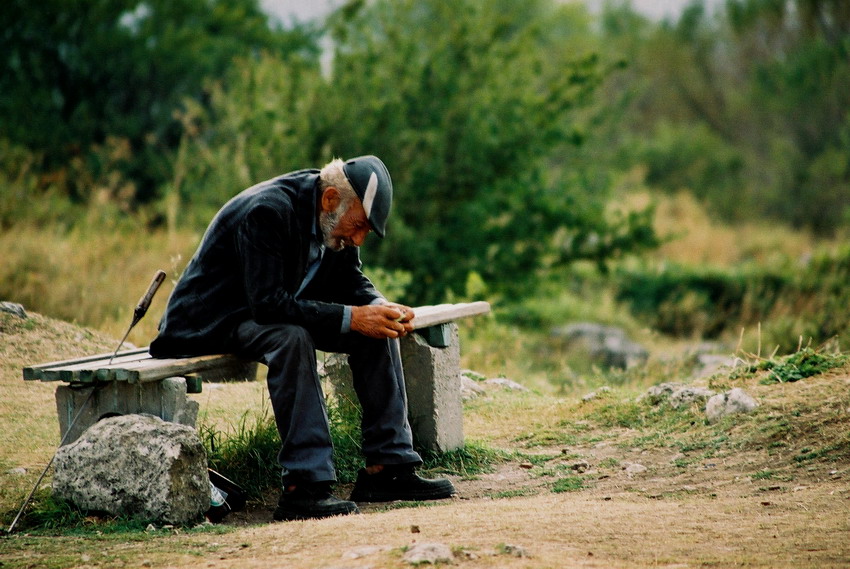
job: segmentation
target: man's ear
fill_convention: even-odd
[[[338,189],[332,185],[323,190],[321,198],[321,208],[323,212],[328,213],[336,211],[340,203],[340,194]]]

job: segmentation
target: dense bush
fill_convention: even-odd
[[[742,328],[754,329],[760,327],[764,337],[757,340],[767,345],[777,346],[786,353],[798,348],[801,342],[820,344],[835,339],[846,346],[850,341],[850,290],[846,285],[850,276],[850,247],[834,253],[821,253],[802,267],[789,266],[783,269],[739,268],[725,270],[669,265],[657,270],[623,270],[616,275],[617,298],[627,304],[637,316],[655,329],[670,335],[712,338],[739,333]]]

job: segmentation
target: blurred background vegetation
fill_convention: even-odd
[[[590,11],[583,3],[548,0],[351,0],[321,21],[280,23],[262,12],[258,0],[6,0],[0,19],[0,299],[121,336],[137,299],[158,267],[176,280],[217,207],[244,188],[285,171],[322,165],[332,158],[376,153],[386,161],[398,189],[387,240],[369,239],[363,255],[369,274],[393,296],[412,305],[486,298],[497,308],[494,321],[466,329],[470,361],[492,372],[534,373],[531,367],[517,369],[515,359],[561,357],[545,340],[550,327],[579,319],[621,325],[645,342],[717,340],[728,349],[781,349],[850,339],[850,246],[844,245],[850,223],[850,3],[831,0],[729,0],[706,7],[696,0],[675,17],[655,22],[620,0]],[[142,346],[152,339],[167,293],[160,293],[150,315],[130,339]]]

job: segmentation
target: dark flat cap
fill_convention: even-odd
[[[345,162],[343,166],[344,173],[361,201],[368,220],[376,234],[383,239],[385,233],[387,219],[391,209],[393,191],[391,178],[385,165],[379,158],[370,155],[353,158]]]

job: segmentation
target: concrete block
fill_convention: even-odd
[[[457,324],[445,324],[449,333],[448,347],[431,347],[419,334],[411,334],[401,339],[401,353],[407,391],[410,423],[418,447],[434,451],[443,452],[460,448],[464,446],[462,407],[460,388],[460,352]]]
[[[159,417],[167,421],[195,427],[199,406],[197,402],[187,397],[186,379],[179,377],[174,377],[154,382],[135,384],[113,381],[98,387],[73,388],[67,385],[58,386],[55,393],[60,429],[60,440],[67,435],[66,444],[74,441],[93,424],[103,418],[121,415],[145,413]],[[71,424],[91,393],[92,389],[96,390],[72,427]]]
[[[445,325],[447,347],[432,347],[420,334],[410,334],[399,341],[405,379],[408,404],[408,415],[416,448],[444,452],[460,448],[464,446],[462,407],[460,388],[460,353],[457,324],[451,323]],[[348,358],[345,354],[329,354],[324,360],[323,373],[333,388],[338,404],[344,407],[356,403],[357,399],[353,387],[353,378],[347,362]]]

